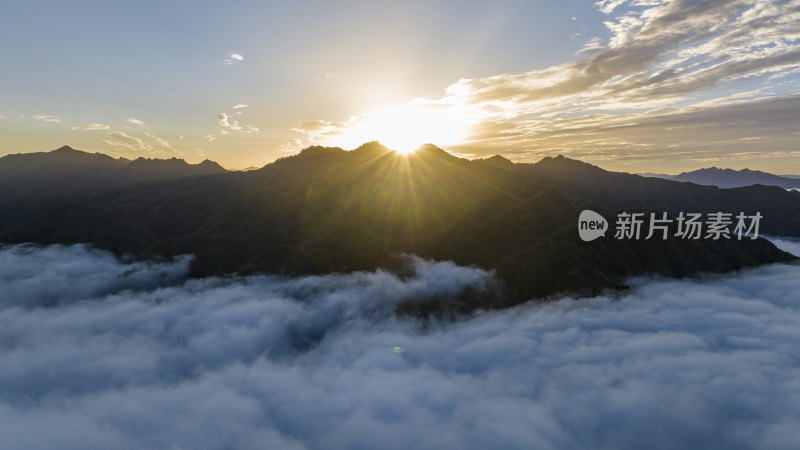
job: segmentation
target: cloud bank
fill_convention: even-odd
[[[384,272],[290,278],[267,277],[185,279],[188,257],[161,263],[128,262],[83,246],[37,248],[17,246],[0,248],[0,434],[8,448],[730,448],[734,449],[797,448],[800,443],[800,352],[798,348],[800,265],[775,265],[708,280],[634,279],[632,291],[616,298],[598,297],[482,314],[454,323],[420,323],[390,314],[397,302],[454,297],[465,289],[490,289],[492,274],[476,269],[414,259],[414,272],[402,277]]]

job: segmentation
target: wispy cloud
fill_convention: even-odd
[[[166,139],[164,139],[153,134],[145,131],[145,135],[150,138],[154,140],[156,143],[158,145],[164,149],[171,150],[175,150]]]
[[[248,108],[250,106],[246,104],[237,104],[232,107],[234,109],[244,108]]]
[[[144,144],[141,139],[134,137],[130,136],[123,132],[116,131],[106,134],[109,136],[126,145],[129,145],[135,148],[144,149]]]
[[[315,75],[314,78],[317,79],[331,79],[335,78],[339,76],[339,72],[328,72],[322,75]]]
[[[102,124],[96,123],[90,123],[83,128],[86,130],[106,130],[110,128],[110,127],[111,126]]]
[[[225,59],[224,60],[224,64],[229,65],[237,64],[242,62],[244,59],[243,55],[230,51],[229,51]]]
[[[127,118],[126,121],[132,124],[142,126],[144,125],[144,122],[138,119],[131,117],[132,118]]]
[[[41,120],[46,122],[59,123],[62,121],[59,117],[50,115],[31,115],[30,118]]]
[[[149,132],[144,133],[151,141],[147,142],[137,137],[129,135],[123,132],[116,131],[106,134],[114,140],[103,140],[102,142],[107,145],[116,149],[125,150],[130,150],[138,152],[143,152],[160,156],[164,156],[170,153],[179,153],[168,141]]]
[[[255,127],[251,125],[246,125],[240,124],[239,120],[232,119],[227,113],[222,112],[217,115],[217,122],[219,127],[226,128],[226,130],[222,130],[223,134],[228,134],[229,130],[230,131],[245,133],[251,133],[260,131],[259,128]],[[244,108],[248,105],[243,105]]]

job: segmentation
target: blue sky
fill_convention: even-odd
[[[0,52],[6,62],[0,74],[0,154],[51,150],[63,145],[125,157],[180,157],[193,163],[209,157],[232,169],[261,165],[315,143],[352,148],[371,139],[402,149],[430,142],[470,158],[502,154],[516,161],[535,161],[544,156],[560,153],[616,170],[674,172],[712,165],[800,173],[798,74],[800,67],[800,4],[788,1],[711,1],[605,0],[564,2],[412,2],[351,1],[347,2],[22,2],[5,6],[0,19]]]

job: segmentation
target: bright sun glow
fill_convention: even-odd
[[[410,153],[426,143],[430,143],[440,146],[456,145],[464,142],[469,128],[467,117],[451,108],[432,104],[410,103],[402,106],[384,109],[352,118],[348,124],[340,129],[340,133],[330,136],[329,144],[347,149],[357,147],[366,142],[377,140],[387,147],[402,153]]]

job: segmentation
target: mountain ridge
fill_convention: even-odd
[[[465,160],[432,145],[406,156],[396,153],[374,141],[349,152],[335,147],[311,147],[252,171],[153,179],[125,185],[98,182],[92,190],[55,195],[46,202],[39,197],[49,181],[44,179],[35,193],[24,192],[15,199],[6,194],[18,186],[0,183],[0,242],[72,243],[85,242],[114,252],[142,257],[168,257],[192,252],[196,257],[191,270],[198,276],[264,272],[291,275],[370,270],[381,267],[396,254],[411,254],[494,270],[507,288],[501,299],[466,300],[461,309],[507,305],[571,293],[592,294],[623,288],[626,277],[654,273],[681,278],[703,272],[723,272],[760,264],[795,259],[763,239],[722,241],[701,240],[627,241],[607,238],[585,243],[578,238],[577,219],[581,210],[591,209],[611,219],[620,211],[697,212],[727,211],[763,214],[762,233],[800,237],[800,194],[763,186],[728,190],[607,171],[596,166],[560,156],[546,158],[534,164],[516,164],[505,159]]]
[[[46,152],[11,154],[0,157],[0,185],[5,187],[7,197],[38,194],[40,198],[66,198],[80,193],[89,194],[98,189],[103,190],[158,180],[221,174],[229,172],[217,163],[208,160],[195,164],[191,164],[182,159],[175,158],[161,159],[141,157],[133,160],[112,157],[102,153],[90,153],[74,149],[68,146],[63,146],[55,150]]]
[[[131,160],[123,157],[115,158],[109,155],[98,152],[93,153],[75,149],[66,145],[54,150],[47,152],[17,153],[0,156],[0,170],[13,166],[15,167],[47,163],[53,163],[60,164],[62,168],[66,165],[76,165],[81,162],[85,163],[90,161],[103,162],[120,166],[144,162],[155,164],[178,164],[193,167],[212,167],[220,173],[228,171],[220,165],[208,159],[196,164],[191,164],[180,158],[149,158],[141,157]]]
[[[795,189],[800,188],[800,176],[782,175],[777,175],[770,173],[746,168],[739,170],[710,167],[673,175],[646,173],[638,174],[642,176],[667,179],[672,181],[689,182],[702,185],[715,186],[726,189],[749,186],[759,184],[769,186],[776,186],[788,189]]]

